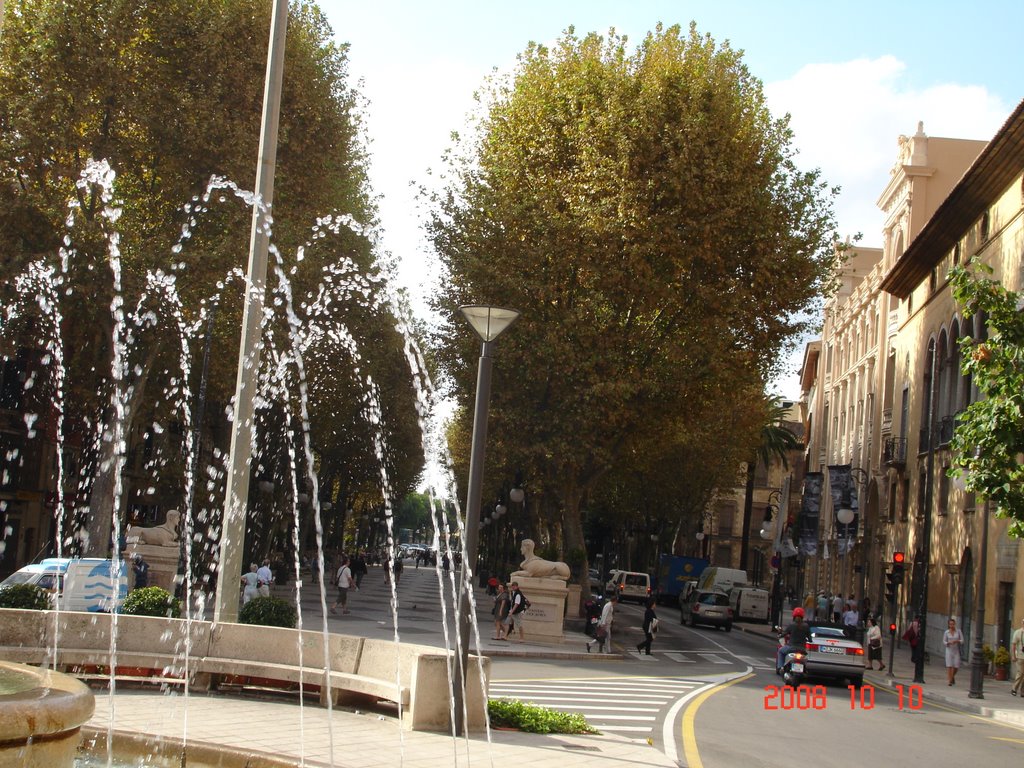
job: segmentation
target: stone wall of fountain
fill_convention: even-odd
[[[0,768],[71,768],[81,737],[81,726],[91,718],[95,708],[94,695],[82,682],[61,673],[0,661]]]

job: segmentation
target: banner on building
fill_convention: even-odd
[[[818,536],[822,490],[824,479],[823,473],[813,472],[805,475],[800,516],[798,522],[798,532],[799,552],[806,556],[816,556],[818,547]]]
[[[850,464],[844,465],[829,465],[828,468],[833,515],[835,521],[838,556],[844,556],[850,552],[855,544],[858,528],[858,502],[856,489],[854,484]],[[847,524],[840,523],[837,516],[840,509],[848,509],[853,511],[854,515],[853,520]]]

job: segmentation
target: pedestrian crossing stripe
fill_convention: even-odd
[[[735,657],[744,663],[756,668],[774,668],[774,658],[768,658],[760,659],[755,657],[738,655]]]
[[[679,652],[664,652],[664,654],[674,661],[680,663],[696,663],[695,659],[688,658],[685,653]]]
[[[709,653],[701,653],[697,654],[705,660],[711,663],[718,664],[728,664],[731,662],[727,659],[725,659],[720,656],[721,655]]]

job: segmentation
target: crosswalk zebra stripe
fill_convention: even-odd
[[[694,659],[688,658],[684,653],[678,652],[664,652],[664,654],[674,661],[680,663],[696,663]]]
[[[628,712],[651,713],[656,713],[660,711],[660,707],[636,707],[620,705],[614,706],[600,706],[594,705],[586,701],[584,705],[576,706],[567,704],[563,709],[570,709],[589,712]],[[539,699],[531,699],[535,702]],[[629,702],[632,704],[641,702]]]
[[[745,663],[756,668],[769,668],[774,666],[774,660],[764,659],[748,656],[737,655],[736,658]]]
[[[681,691],[689,690],[694,687],[694,683],[679,683],[671,685],[659,685],[643,682],[632,684],[623,683],[612,685],[603,685],[589,680],[583,681],[572,680],[563,682],[555,681],[548,683],[501,683],[491,682],[490,689],[542,690],[597,691],[604,693],[614,693],[618,691],[624,691],[631,692],[641,690],[650,693],[677,693]]]
[[[721,658],[719,655],[710,653],[701,653],[697,655],[699,655],[705,660],[711,663],[718,664],[729,664],[730,662],[726,659]]]
[[[579,702],[583,704],[597,704],[622,702],[622,698],[598,698],[582,696],[533,695],[526,693],[520,695],[503,693],[490,698],[527,698],[532,701],[564,702],[569,703]],[[632,704],[662,705],[671,699],[656,700],[631,698],[627,701]]]

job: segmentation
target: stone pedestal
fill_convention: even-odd
[[[563,622],[568,591],[565,581],[560,579],[519,577],[513,579],[518,582],[520,590],[532,604],[525,614],[523,626],[525,640],[555,643],[564,643]]]
[[[179,559],[179,548],[177,544],[172,546],[140,544],[134,541],[129,541],[124,554],[127,571],[129,589],[134,589],[134,575],[132,571],[132,557],[137,552],[149,565],[149,575],[148,586],[156,586],[161,587],[173,595],[175,591],[175,580],[177,575]]]
[[[568,592],[565,616],[568,618],[582,618],[583,614],[581,607],[581,585],[575,584],[571,584],[567,586]]]

